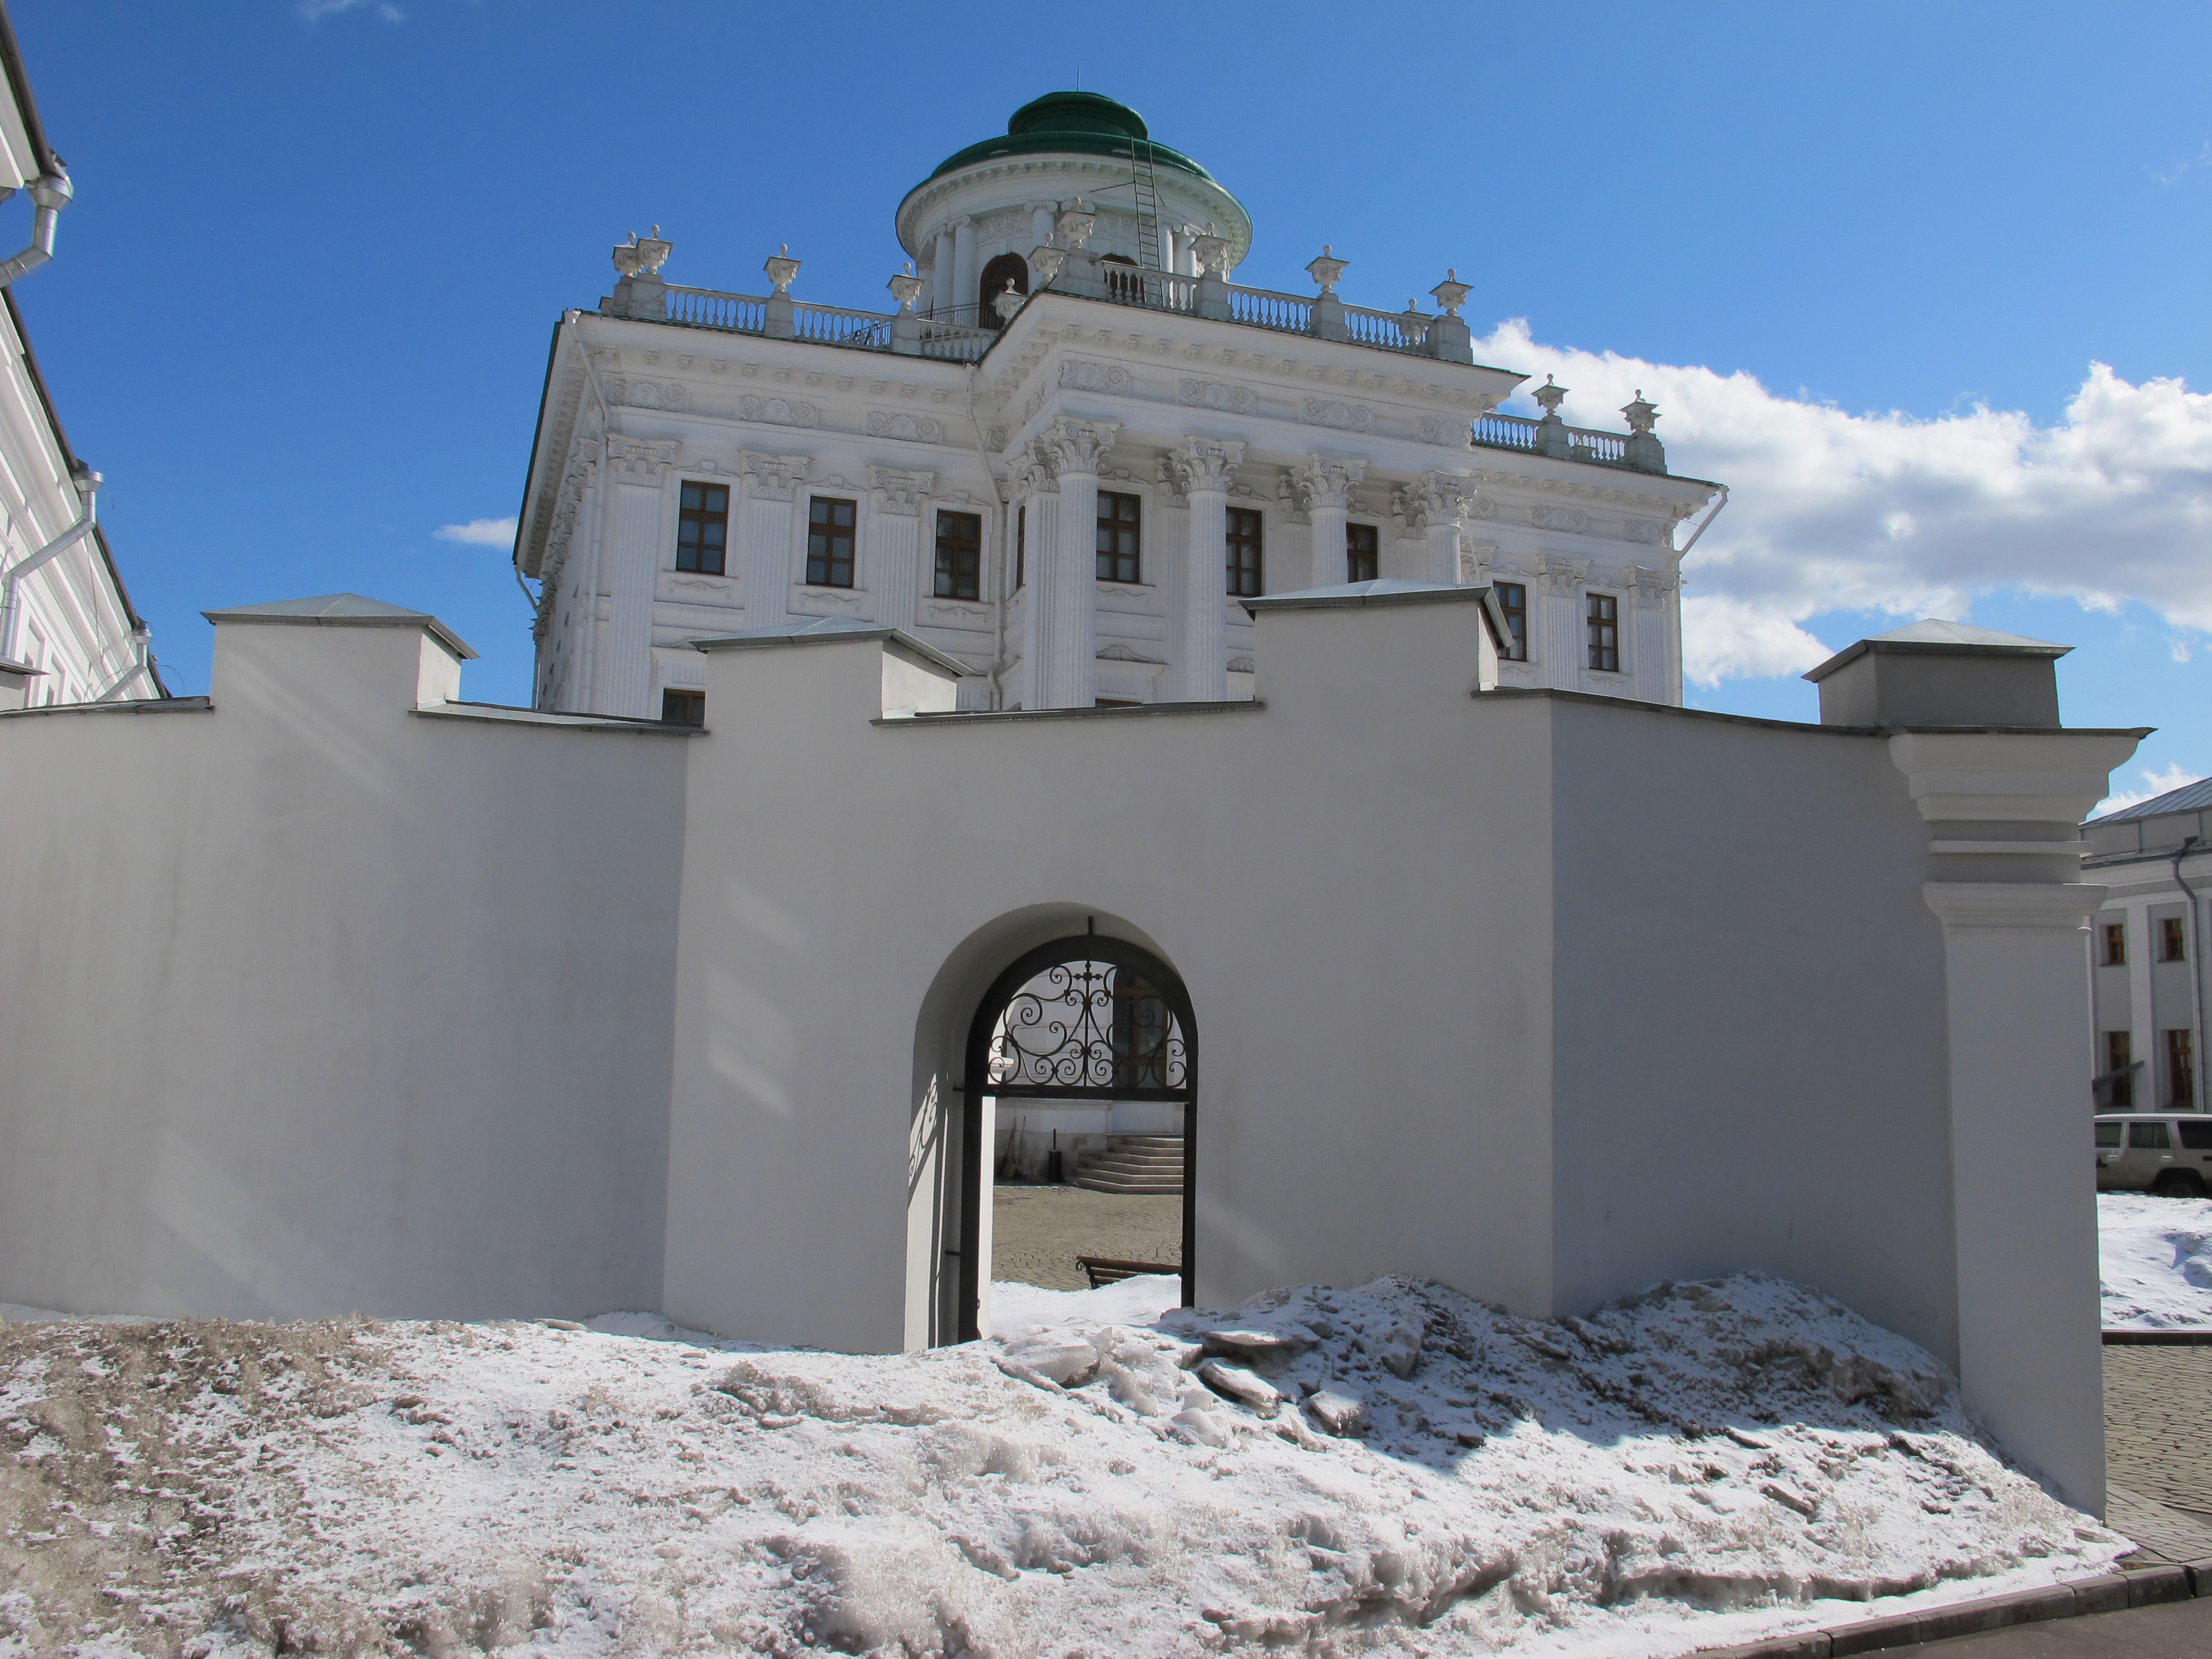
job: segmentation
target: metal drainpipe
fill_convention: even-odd
[[[1729,488],[1724,484],[1720,487],[1720,500],[1713,508],[1700,522],[1689,541],[1678,553],[1676,561],[1677,600],[1675,634],[1677,661],[1675,666],[1674,692],[1679,702],[1684,696],[1680,658],[1680,595],[1681,582],[1680,567],[1683,560],[1728,504],[1729,498]]]
[[[2191,1109],[2201,1111],[2206,1109],[2203,1090],[2204,1060],[2204,1024],[2202,973],[2203,961],[2197,896],[2181,873],[2182,861],[2192,848],[2199,844],[2201,838],[2194,835],[2188,836],[2172,855],[2172,865],[2175,880],[2187,897],[2189,910],[2187,944],[2189,957],[2187,964],[2192,996]]]
[[[36,209],[30,246],[0,265],[0,286],[8,286],[52,259],[58,212],[73,200],[73,186],[64,173],[43,175],[27,185]]]
[[[79,462],[71,480],[80,496],[82,508],[77,520],[59,535],[9,569],[0,582],[0,660],[15,661],[21,604],[21,585],[23,579],[90,533],[96,522],[97,496],[103,476]]]
[[[91,700],[95,703],[106,702],[149,669],[150,631],[143,623],[131,632],[132,659],[121,672]]]

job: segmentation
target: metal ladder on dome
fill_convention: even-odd
[[[1156,305],[1166,304],[1165,285],[1153,279],[1164,273],[1158,205],[1158,196],[1152,143],[1148,138],[1131,140],[1133,194],[1138,230],[1138,254],[1140,270],[1146,274],[1139,279],[1147,291],[1146,301]]]

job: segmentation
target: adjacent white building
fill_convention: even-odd
[[[134,610],[96,517],[100,475],[75,456],[33,353],[15,295],[15,284],[52,259],[58,216],[74,194],[64,165],[47,141],[11,27],[0,8],[0,202],[27,191],[33,207],[32,241],[23,251],[0,260],[0,708],[155,698],[165,695],[149,653],[149,631]],[[67,279],[49,272],[46,283]]]
[[[2207,899],[2212,896],[2212,781],[2199,781],[2084,824],[2087,878],[2104,884],[2109,896],[2091,920],[2089,937],[2093,1050],[2088,1058],[2096,1103],[2105,1110],[2206,1110],[2202,1071],[2205,1032]]]
[[[1495,414],[1527,375],[1474,362],[1463,285],[1447,271],[1427,307],[1389,313],[1346,304],[1335,291],[1348,262],[1326,249],[1306,267],[1316,290],[1301,296],[1230,283],[1254,234],[1243,205],[1194,161],[1152,140],[1136,112],[1097,94],[1053,93],[1015,112],[1006,135],[957,152],[905,197],[895,222],[910,266],[889,282],[897,310],[863,311],[796,299],[801,263],[787,251],[768,260],[769,292],[751,295],[668,284],[659,273],[672,245],[655,234],[615,249],[619,281],[596,313],[569,312],[556,329],[514,552],[520,573],[538,581],[537,706],[639,718],[699,719],[704,678],[691,639],[821,617],[898,627],[961,664],[960,708],[999,710],[1212,701],[1251,696],[1255,635],[1239,599],[1378,578],[1493,586],[1514,640],[1501,681],[1680,702],[1679,568],[1686,520],[1717,509],[1718,485],[1669,475],[1649,403],[1627,405],[1626,432],[1570,427],[1556,386],[1538,390],[1542,421]]]

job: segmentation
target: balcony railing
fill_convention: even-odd
[[[1628,457],[1629,434],[1571,427],[1559,422],[1547,439],[1544,422],[1527,417],[1492,414],[1473,422],[1472,441],[1478,446],[1513,450],[1586,463],[1641,470]]]

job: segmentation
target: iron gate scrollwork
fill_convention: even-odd
[[[994,1091],[1024,1094],[1038,1090],[1132,1097],[1183,1095],[1188,1089],[1189,1058],[1184,1030],[1161,993],[1133,969],[1109,962],[1085,959],[1056,963],[1023,987],[1006,1004],[993,1030],[985,1079]]]

